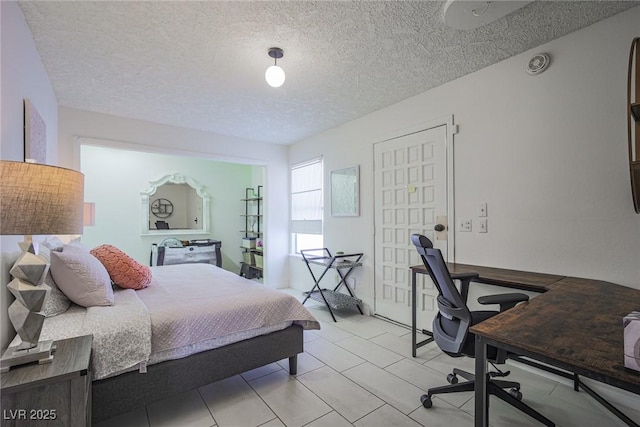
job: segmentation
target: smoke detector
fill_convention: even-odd
[[[527,73],[531,75],[536,75],[541,73],[547,69],[550,63],[550,56],[545,53],[538,53],[531,58],[528,62],[526,68]]]
[[[458,30],[469,30],[477,28],[490,23],[511,13],[525,6],[532,1],[518,0],[501,0],[495,1],[473,0],[447,0],[444,6],[444,20],[447,25]]]

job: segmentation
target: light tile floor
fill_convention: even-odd
[[[338,322],[333,322],[326,308],[314,301],[307,301],[306,305],[321,323],[322,329],[318,331],[305,331],[305,352],[298,356],[298,376],[288,376],[288,361],[284,360],[188,392],[173,398],[157,402],[100,423],[95,427],[201,427],[289,427],[396,426],[461,427],[473,425],[473,392],[434,396],[433,408],[426,409],[421,406],[420,397],[427,388],[446,384],[446,375],[455,367],[473,371],[473,359],[452,358],[442,353],[434,343],[418,349],[418,358],[411,357],[411,337],[408,329],[380,319],[346,311],[337,313]],[[625,425],[583,392],[575,393],[570,383],[548,374],[540,375],[509,362],[511,374],[508,378],[522,383],[523,400],[562,427],[619,426]],[[536,426],[540,424],[492,396],[491,400],[490,423],[493,427]],[[628,407],[619,407],[635,421],[640,422],[640,404],[632,397],[622,394],[622,402],[630,402]],[[608,393],[615,398],[617,391],[612,388]],[[299,291],[285,290],[300,297]]]

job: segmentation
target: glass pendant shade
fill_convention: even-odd
[[[280,67],[276,65],[271,65],[273,66],[268,67],[265,73],[265,78],[267,83],[271,86],[276,88],[282,86],[285,80],[285,74],[284,70]]]

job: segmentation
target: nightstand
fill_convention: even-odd
[[[52,362],[40,365],[36,364],[13,367],[10,371],[1,375],[2,426],[10,427],[35,426],[67,426],[71,427],[91,425],[91,348],[93,339],[91,335],[55,341],[56,348]]]

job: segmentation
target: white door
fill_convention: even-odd
[[[422,233],[434,242],[434,246],[441,250],[447,260],[447,233],[438,233],[438,240],[434,229],[435,225],[447,221],[447,161],[446,156],[447,126],[443,125],[374,144],[375,214],[375,314],[388,318],[406,325],[411,325],[411,275],[409,267],[423,263],[410,239],[412,233]],[[435,314],[437,290],[427,275],[419,274],[417,284],[417,328],[431,330],[431,323]]]

